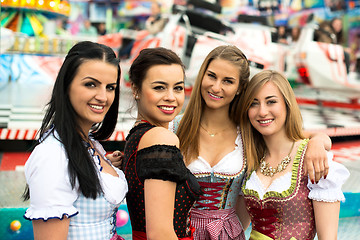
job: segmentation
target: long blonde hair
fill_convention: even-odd
[[[229,116],[236,125],[240,125],[240,109],[238,105],[240,105],[240,98],[249,80],[250,73],[248,60],[241,50],[235,46],[229,45],[224,45],[217,47],[210,52],[205,59],[200,69],[191,94],[190,99],[179,126],[177,132],[180,142],[180,149],[184,155],[185,163],[188,165],[199,156],[199,127],[205,103],[201,95],[201,86],[202,80],[209,65],[214,59],[220,59],[228,61],[239,68],[239,95],[236,95],[230,104],[229,111]]]
[[[288,138],[294,141],[299,140],[304,138],[302,127],[302,116],[293,91],[288,81],[281,73],[271,70],[265,70],[253,76],[248,85],[246,91],[242,96],[243,108],[241,112],[241,125],[240,123],[244,144],[245,154],[247,161],[248,172],[255,170],[259,167],[259,161],[266,151],[266,146],[262,136],[251,124],[248,115],[248,111],[257,93],[267,82],[271,81],[277,86],[283,97],[286,105],[286,112],[285,131]]]

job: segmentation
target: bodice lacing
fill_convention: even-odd
[[[196,203],[197,207],[209,209],[207,210],[216,210],[220,208],[220,206],[219,206],[222,195],[221,193],[226,183],[227,182],[210,182],[212,183],[206,182],[199,182],[200,186],[202,190],[203,194],[201,194],[199,199]]]

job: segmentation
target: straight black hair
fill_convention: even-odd
[[[78,71],[79,67],[85,62],[91,60],[99,60],[116,66],[118,70],[114,100],[102,122],[94,125],[90,134],[95,140],[105,140],[110,137],[114,130],[117,122],[119,103],[120,87],[120,76],[121,72],[118,59],[113,51],[110,47],[100,44],[88,41],[84,41],[76,44],[70,49],[60,69],[55,82],[50,102],[47,105],[47,109],[39,131],[40,133],[38,145],[48,136],[56,131],[59,137],[59,141],[63,144],[69,161],[68,168],[71,186],[75,187],[76,180],[78,180],[80,192],[86,197],[96,199],[97,195],[103,193],[94,162],[87,149],[86,143],[84,141],[89,134],[82,131],[77,121],[77,115],[69,99],[69,87]],[[27,188],[22,197],[26,200],[30,198],[29,189]],[[46,133],[50,131],[50,134]]]

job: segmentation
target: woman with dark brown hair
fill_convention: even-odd
[[[179,148],[179,140],[175,133],[168,130],[168,125],[180,111],[185,100],[184,83],[184,66],[179,58],[173,51],[163,48],[151,48],[142,50],[130,67],[129,74],[133,96],[136,102],[138,111],[137,119],[126,140],[123,167],[129,187],[129,191],[126,198],[131,221],[133,239],[162,239],[166,240],[177,239],[192,239],[192,226],[189,220],[189,211],[200,191],[198,183],[186,166]]]

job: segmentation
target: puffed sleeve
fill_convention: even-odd
[[[183,158],[181,154],[179,149],[175,146],[161,145],[156,145],[139,150],[137,154],[137,167],[139,179],[143,182],[146,179],[157,179],[175,182],[179,183],[186,180],[187,176],[187,169],[183,161]]]
[[[27,183],[29,187],[30,195],[30,206],[25,213],[24,217],[29,220],[43,219],[44,220],[55,218],[62,219],[64,216],[71,217],[79,213],[73,205],[78,196],[76,188],[72,189],[69,179],[68,170],[68,160],[66,156],[65,151],[61,143],[52,136],[48,136],[45,140],[34,149],[25,165],[25,175]]]
[[[313,200],[319,201],[330,202],[342,201],[346,199],[345,198],[341,188],[350,175],[349,171],[341,164],[333,161],[333,153],[329,152],[328,153],[329,172],[326,178],[327,179],[321,178],[317,184],[312,184],[310,180],[309,180],[307,185],[310,190],[308,197]]]

